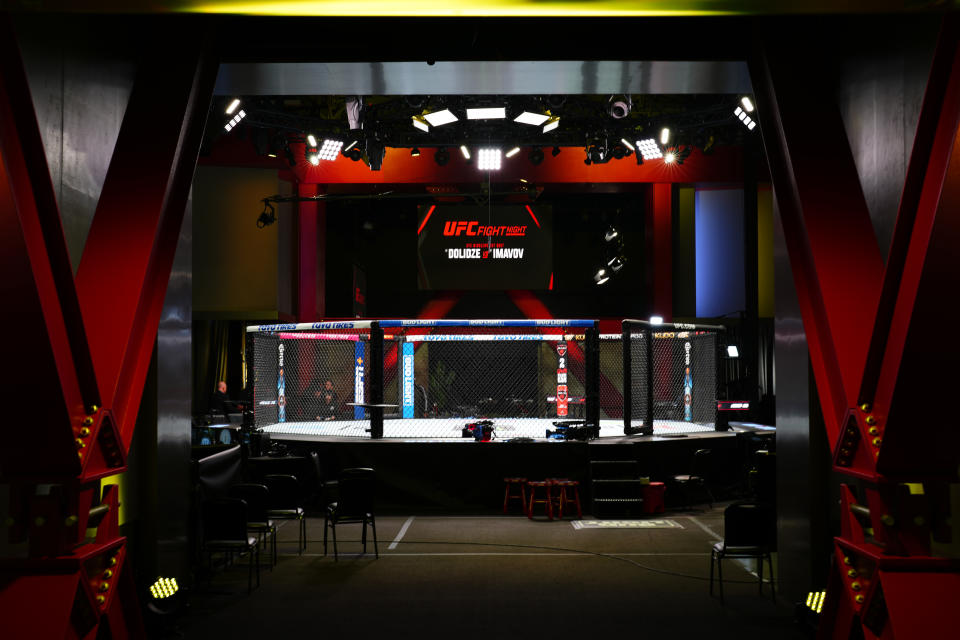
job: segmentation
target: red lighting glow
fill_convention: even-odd
[[[418,229],[418,234],[419,236],[426,224],[436,207],[436,205],[432,205],[421,223]]]

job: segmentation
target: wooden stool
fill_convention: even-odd
[[[553,498],[557,503],[558,507],[558,513],[557,518],[562,520],[564,508],[567,503],[573,503],[576,507],[578,520],[583,518],[579,493],[579,482],[567,479],[553,479],[552,486],[556,489]]]
[[[532,519],[534,504],[545,504],[547,516],[549,520],[553,520],[552,490],[552,485],[550,481],[545,480],[543,481],[531,481],[526,484],[530,488],[529,501],[529,505],[527,511],[528,518]],[[543,489],[543,498],[537,499],[537,489]]]
[[[520,477],[509,477],[504,478],[505,486],[503,509],[504,514],[508,513],[508,504],[511,499],[520,499],[522,511],[526,516],[528,508],[526,494],[526,489],[527,479]],[[519,486],[519,493],[515,493],[511,492],[511,487]]]

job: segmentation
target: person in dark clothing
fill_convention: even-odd
[[[213,415],[222,415],[227,422],[229,422],[229,412],[236,412],[238,409],[236,404],[232,401],[227,393],[227,385],[225,381],[219,381],[217,384],[217,389],[211,397],[210,412]]]
[[[337,419],[338,409],[338,398],[336,392],[334,391],[332,382],[329,379],[324,382],[323,387],[315,392],[316,421],[327,421]]]

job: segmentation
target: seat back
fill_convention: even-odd
[[[219,498],[203,502],[201,507],[202,513],[203,537],[204,542],[213,541],[247,542],[247,505],[245,501],[239,498]]]
[[[247,505],[247,516],[250,522],[265,522],[268,520],[267,513],[269,506],[269,491],[266,485],[253,483],[239,483],[230,487],[229,493],[230,497],[239,498],[245,501]]]
[[[724,512],[724,543],[728,546],[752,546],[768,548],[773,547],[771,520],[773,516],[771,509],[765,505],[753,502],[737,502],[728,506]]]
[[[712,476],[712,450],[708,449],[700,449],[695,451],[694,455],[692,476],[696,476],[706,482],[708,482]]]
[[[337,513],[340,518],[362,517],[366,514],[372,514],[374,510],[376,475],[373,468],[349,468],[342,471],[339,477],[339,496],[337,502]]]
[[[271,509],[295,509],[301,507],[302,494],[300,484],[296,476],[285,474],[271,474],[264,477],[264,482],[269,492],[269,505]]]

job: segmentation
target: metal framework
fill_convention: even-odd
[[[903,192],[889,257],[884,268],[838,108],[821,97],[822,68],[799,56],[789,43],[762,34],[750,63],[757,105],[829,441],[833,449],[833,469],[857,481],[861,491],[842,485],[841,534],[834,541],[835,559],[819,630],[820,638],[930,638],[951,636],[960,623],[955,594],[960,593],[960,562],[937,552],[936,543],[950,540],[950,494],[957,489],[960,434],[953,421],[948,400],[939,397],[956,382],[957,341],[935,337],[942,334],[943,293],[954,290],[956,269],[951,258],[960,240],[960,154],[955,153],[960,112],[960,24],[952,14],[945,18],[934,56]],[[830,153],[822,153],[823,139],[831,140]]]
[[[203,48],[200,33],[186,33],[171,47],[144,48],[153,52],[139,68],[76,278],[73,273],[26,76],[10,17],[0,15],[0,222],[3,247],[0,256],[5,275],[1,294],[10,310],[2,320],[15,339],[2,341],[0,361],[16,364],[11,394],[32,410],[31,424],[6,429],[0,464],[11,489],[10,542],[24,545],[24,557],[0,559],[0,617],[11,637],[99,638],[105,624],[111,638],[144,637],[126,539],[119,535],[117,486],[100,487],[102,479],[125,471],[140,400],[150,364],[163,302],[218,66]],[[43,616],[23,615],[39,602],[45,603]]]

